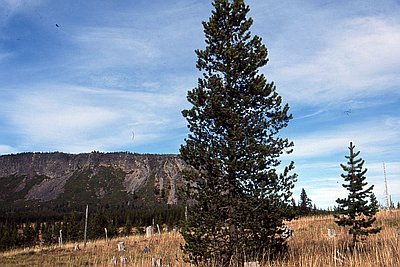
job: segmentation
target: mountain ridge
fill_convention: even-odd
[[[5,155],[0,156],[0,206],[12,207],[49,204],[47,205],[81,205],[85,203],[92,203],[98,205],[123,205],[161,203],[177,204],[176,190],[182,183],[181,171],[185,168],[185,164],[177,155],[143,154],[135,154],[127,152],[116,152],[102,153],[94,151],[90,153],[71,154],[60,152],[33,152]]]

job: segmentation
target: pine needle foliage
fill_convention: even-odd
[[[308,215],[311,213],[312,209],[312,200],[309,198],[308,197],[304,188],[303,187],[300,196],[299,207],[301,216],[302,215]]]
[[[180,155],[191,168],[183,174],[187,182],[183,195],[189,203],[188,216],[181,229],[185,242],[182,248],[187,256],[187,260],[197,265],[203,264],[227,266],[234,262],[241,262],[245,260],[272,257],[286,250],[286,242],[281,236],[284,221],[292,220],[291,197],[297,174],[289,174],[294,167],[293,161],[283,168],[279,158],[282,154],[291,153],[293,143],[279,134],[292,118],[287,104],[283,104],[273,82],[268,83],[264,75],[259,73],[259,69],[267,64],[267,50],[260,37],[251,35],[250,28],[254,20],[247,17],[250,8],[241,0],[216,0],[212,3],[215,9],[207,22],[203,22],[206,46],[205,50],[195,50],[198,58],[196,67],[202,72],[202,77],[198,79],[198,86],[189,92],[187,98],[192,107],[182,112],[187,121],[190,132],[180,150]]]
[[[378,233],[381,229],[380,227],[373,227],[373,224],[376,220],[375,215],[378,211],[378,203],[375,196],[372,192],[374,185],[367,187],[366,177],[367,169],[363,167],[365,161],[359,157],[360,151],[356,152],[354,151],[355,147],[352,142],[350,142],[349,151],[349,155],[344,157],[348,160],[346,164],[340,164],[345,173],[341,175],[346,183],[341,185],[349,191],[347,198],[335,200],[339,204],[338,209],[338,214],[334,215],[336,220],[334,221],[340,226],[349,227],[349,233],[352,237],[350,248],[353,251],[356,245],[356,243],[366,238],[370,234]]]

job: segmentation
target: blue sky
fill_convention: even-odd
[[[0,154],[34,151],[61,151],[73,153],[94,151],[128,151],[142,153],[178,153],[180,145],[187,134],[186,123],[180,112],[187,107],[186,92],[195,86],[201,73],[195,68],[196,56],[193,50],[205,47],[201,22],[209,18],[212,7],[210,1],[202,0],[69,1],[59,0],[0,0]],[[340,163],[344,163],[350,141],[354,142],[366,162],[368,183],[375,184],[375,192],[379,201],[384,202],[383,161],[386,165],[389,192],[395,202],[400,201],[400,22],[400,3],[396,1],[345,1],[268,1],[248,0],[254,21],[252,33],[261,36],[269,51],[269,64],[261,70],[270,81],[274,81],[285,102],[289,102],[294,118],[283,134],[295,142],[295,151],[283,160],[294,160],[299,178],[294,193],[297,200],[302,187],[318,207],[332,207],[337,197],[344,197],[347,193],[342,187]]]

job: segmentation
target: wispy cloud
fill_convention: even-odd
[[[342,101],[351,98],[378,94],[399,83],[400,53],[396,48],[400,43],[400,22],[377,17],[364,17],[344,21],[326,30],[325,45],[320,47],[313,55],[304,62],[286,66],[279,69],[275,75],[286,84],[291,84],[286,93],[291,101],[319,104]],[[293,86],[294,82],[298,83],[301,79],[303,86]],[[302,93],[298,94],[299,89]]]
[[[170,94],[150,92],[127,91],[80,87],[60,84],[38,86],[37,90],[27,91],[4,104],[9,112],[3,112],[3,116],[8,117],[16,135],[21,137],[25,146],[39,147],[43,146],[55,150],[62,150],[68,152],[82,152],[88,149],[112,150],[113,147],[122,147],[128,145],[131,141],[132,132],[135,131],[135,143],[142,144],[157,140],[170,138],[168,132],[174,129],[184,127],[184,121],[179,119],[179,110],[175,110],[181,103],[181,97],[177,97],[180,91]]]
[[[317,158],[323,156],[329,156],[334,155],[343,151],[346,149],[350,141],[356,144],[358,148],[369,154],[382,155],[390,152],[390,149],[393,148],[393,140],[397,140],[400,136],[398,118],[396,117],[392,117],[381,120],[362,121],[360,122],[355,121],[350,124],[333,127],[327,130],[316,130],[311,133],[302,135],[298,137],[294,137],[295,146],[294,153],[291,155],[295,158]]]
[[[18,0],[0,0],[0,22],[5,23],[14,16],[14,15],[20,13],[18,12],[23,12],[28,11],[37,6],[38,6],[44,2],[43,0],[32,0],[28,1]],[[0,27],[3,26],[5,25],[1,25]]]
[[[12,57],[12,53],[8,52],[2,52],[0,49],[0,63],[3,59],[4,60],[10,57],[11,55]]]
[[[290,103],[324,106],[331,103],[336,104],[340,102],[386,93],[399,83],[400,52],[396,48],[400,42],[400,21],[398,15],[400,5],[395,1],[386,1],[377,6],[373,1],[322,2],[318,1],[296,2],[283,0],[278,4],[272,4],[267,1],[252,1],[251,5],[255,18],[255,32],[263,36],[270,53],[270,65],[264,70],[269,78],[275,81],[280,91]],[[268,16],[271,11],[276,16]],[[279,23],[276,17],[280,17]]]
[[[78,99],[80,96],[76,92],[66,91],[61,91],[43,90],[34,92],[26,92],[18,96],[15,101],[7,104],[8,108],[14,111],[10,115],[11,122],[15,128],[15,133],[24,137],[25,141],[34,144],[43,144],[48,142],[54,147],[59,144],[64,143],[73,143],[82,138],[89,138],[92,131],[99,130],[99,128],[110,123],[118,117],[117,113],[106,107],[97,106]]]
[[[0,145],[0,154],[9,154],[17,151],[16,149],[8,145]]]
[[[372,162],[366,161],[365,166],[368,170],[366,175],[368,183],[374,186],[374,191],[379,201],[384,205],[385,193],[384,173],[383,162],[381,161],[376,162]],[[385,164],[386,174],[388,189],[388,193],[393,199],[395,201],[400,198],[400,179],[397,178],[400,177],[400,161],[386,161]]]
[[[95,27],[81,28],[78,36],[75,37],[81,49],[88,52],[85,57],[89,56],[95,61],[95,65],[90,65],[90,68],[97,67],[103,67],[115,65],[134,65],[151,63],[159,57],[161,53],[159,49],[146,40],[141,32],[130,28]]]

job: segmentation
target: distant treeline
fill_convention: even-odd
[[[57,244],[61,229],[62,231],[63,242],[67,242],[82,241],[84,237],[85,207],[78,207],[74,210],[41,210],[40,213],[35,210],[20,210],[16,211],[10,210],[3,210],[0,215],[0,251],[6,250],[19,247],[29,247],[40,244]],[[89,205],[88,228],[87,237],[91,240],[105,237],[105,232],[104,228],[107,228],[107,233],[109,238],[131,234],[133,229],[137,231],[142,231],[143,227],[154,224],[171,228],[176,227],[180,220],[184,218],[184,207],[177,205],[160,204],[153,206],[110,207],[92,208]]]
[[[151,153],[140,153],[127,151],[113,152],[103,152],[95,150],[94,150],[89,153],[81,153],[84,154],[102,154],[107,155],[118,154],[135,155],[144,156],[142,155],[159,156],[175,156],[178,154],[171,154]],[[64,152],[56,151],[50,151],[46,152],[23,152],[6,154],[5,156],[11,155],[15,156],[16,155],[25,155],[38,154],[36,155],[45,154],[57,154],[72,155],[74,154]]]

